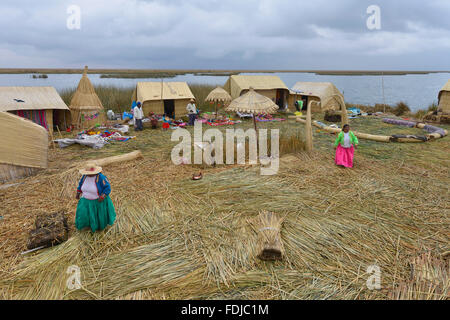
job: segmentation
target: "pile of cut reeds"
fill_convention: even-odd
[[[433,248],[433,255],[448,252],[448,222],[447,189],[449,178],[445,164],[448,158],[436,148],[448,146],[445,139],[418,149],[372,143],[358,148],[353,170],[337,168],[333,162],[332,137],[322,134],[315,135],[315,153],[309,155],[297,152],[281,157],[279,172],[272,176],[261,176],[258,167],[242,166],[222,166],[204,169],[202,180],[194,181],[190,179],[197,169],[194,165],[174,166],[170,160],[170,133],[153,131],[151,139],[133,141],[129,144],[96,153],[90,150],[78,149],[83,160],[112,155],[120,149],[143,149],[144,160],[106,166],[104,171],[112,185],[112,199],[117,211],[117,220],[113,226],[104,231],[93,234],[73,230],[76,184],[78,177],[56,170],[24,180],[22,184],[0,191],[1,200],[5,203],[0,224],[1,249],[0,297],[10,299],[306,299],[390,299],[389,292],[410,279],[411,268],[408,262],[422,247]],[[19,258],[15,254],[21,251],[22,232],[26,233],[32,225],[37,208],[49,211],[65,208],[70,214],[71,236],[66,243]],[[258,234],[249,222],[261,211],[275,212],[284,219],[280,235],[284,251],[282,261],[263,261],[259,259]],[[381,270],[381,290],[367,289],[367,266],[376,264]],[[82,288],[75,290],[68,288],[68,267],[79,266]],[[74,156],[73,152],[62,150],[60,154],[68,159]],[[67,184],[74,192],[61,193]]]

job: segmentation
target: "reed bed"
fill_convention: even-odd
[[[386,146],[374,151],[379,145],[361,145],[358,150],[354,169],[348,170],[333,166],[331,145],[334,137],[321,132],[314,131],[314,150],[310,155],[294,147],[282,156],[278,175],[260,176],[259,166],[237,165],[202,168],[204,178],[195,182],[191,178],[199,169],[192,165],[174,166],[170,160],[170,132],[146,130],[128,144],[112,145],[98,151],[80,148],[51,151],[51,169],[35,177],[21,180],[19,185],[0,190],[0,197],[5,206],[1,211],[0,244],[0,298],[11,299],[386,299],[412,298],[443,299],[448,292],[448,268],[440,268],[438,279],[445,282],[437,295],[420,295],[418,286],[410,286],[408,295],[398,295],[398,289],[411,280],[411,261],[426,250],[439,257],[449,251],[448,220],[448,160],[443,155],[449,146],[446,138],[408,151],[403,147],[389,151],[398,153],[380,159],[378,154],[387,152]],[[75,154],[78,161],[114,155],[136,149],[143,150],[144,159],[104,167],[105,173],[112,184],[112,199],[117,209],[117,222],[104,232],[75,231],[73,225],[76,202],[74,198],[78,176],[70,163]],[[63,244],[25,256],[19,255],[37,211],[49,211],[66,209],[71,227],[70,239]],[[258,231],[250,224],[265,209],[284,218],[280,233],[284,248],[283,260],[271,262],[258,260],[259,249]],[[381,268],[381,290],[367,289],[367,266],[374,264]],[[82,288],[73,290],[67,288],[67,268],[72,265],[80,267]],[[261,124],[261,128],[281,127],[288,136],[303,131],[303,127],[292,122],[283,124]],[[370,125],[364,121],[353,123],[355,127]],[[251,123],[244,122],[241,127],[251,127]],[[425,158],[430,154],[435,154],[431,161]]]

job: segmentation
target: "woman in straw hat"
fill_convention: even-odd
[[[195,101],[194,99],[190,99],[190,101],[187,106],[186,109],[188,113],[189,120],[188,125],[193,126],[195,122],[195,120],[197,116],[197,110],[195,105]]]
[[[83,175],[79,183],[76,197],[79,201],[77,206],[75,222],[76,228],[80,230],[90,226],[92,232],[105,229],[107,225],[111,225],[115,222],[116,215],[114,206],[109,196],[111,189],[110,183],[105,176],[101,173],[102,168],[94,163],[89,163],[84,167],[78,171]]]

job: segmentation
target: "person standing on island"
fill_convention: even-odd
[[[85,167],[79,170],[82,176],[77,189],[76,199],[79,199],[76,211],[75,225],[78,230],[81,230],[89,227],[92,232],[105,229],[108,225],[112,225],[116,218],[116,214],[114,206],[109,196],[111,190],[111,186],[106,176],[101,173],[102,168],[94,163],[88,163]]]
[[[350,126],[347,124],[345,124],[342,129],[335,141],[334,147],[336,150],[335,161],[336,165],[345,166],[343,167],[353,168],[353,161],[355,149],[357,149],[358,144],[358,140],[354,133],[350,130]]]
[[[195,101],[194,99],[190,99],[190,101],[187,106],[186,108],[188,112],[189,121],[188,124],[189,125],[193,126],[195,122],[195,120],[197,116],[197,110],[195,105]]]
[[[137,106],[133,109],[133,116],[135,127],[135,131],[141,131],[143,130],[143,126],[142,121],[143,117],[144,117],[141,103],[139,102],[137,102]]]

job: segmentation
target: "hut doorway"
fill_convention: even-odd
[[[164,114],[171,118],[174,118],[175,116],[175,101],[172,99],[168,100],[164,100]]]
[[[68,115],[65,110],[53,110],[53,130],[66,130],[68,126],[67,125],[69,118],[68,120]]]
[[[305,111],[307,110],[308,101],[308,97],[306,96],[302,96],[301,100],[303,101],[302,109],[300,110]]]
[[[284,90],[280,89],[277,89],[276,92],[276,103],[281,111],[282,110],[284,109]]]

